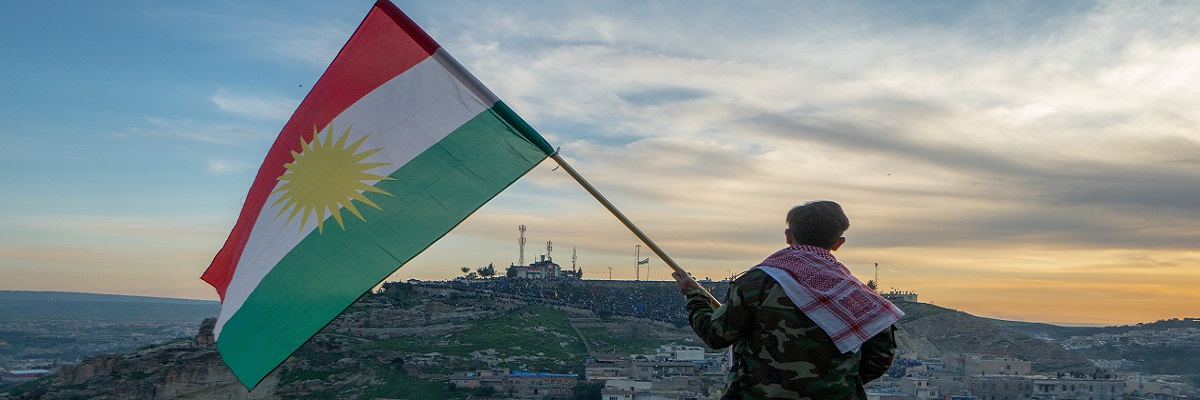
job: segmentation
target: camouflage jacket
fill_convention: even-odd
[[[716,349],[732,346],[732,363],[722,399],[775,399],[866,400],[863,384],[882,376],[891,366],[895,350],[894,327],[879,334],[864,343],[860,351],[842,354],[827,334],[797,308],[774,279],[761,270],[754,269],[731,283],[725,304],[715,308],[700,289],[685,292],[690,323],[697,335],[710,347]]]

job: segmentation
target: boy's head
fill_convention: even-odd
[[[849,227],[849,222],[847,217],[840,206],[835,202],[821,200],[823,201],[811,201],[793,208],[788,212],[786,221],[788,226],[787,237],[792,240],[787,243],[795,245],[809,245],[834,250],[844,242],[842,235]]]

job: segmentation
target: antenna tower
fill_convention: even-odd
[[[551,252],[552,250],[552,241],[547,241],[546,254],[547,261],[548,260],[552,260]]]
[[[573,244],[572,253],[572,258],[571,256],[572,264],[572,270],[576,270],[577,268],[576,261],[577,263],[577,250],[575,246]]]
[[[526,230],[526,225],[519,225],[519,229],[520,235],[518,243],[519,243],[519,255],[518,266],[525,266],[524,255],[524,249],[526,242],[525,234]]]

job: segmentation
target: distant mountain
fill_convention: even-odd
[[[1163,330],[1173,328],[1193,328],[1200,329],[1200,318],[1177,318],[1147,323],[1140,323],[1132,325],[1080,327],[1059,326],[1050,324],[990,319],[993,323],[1007,330],[1032,336],[1060,340],[1066,339],[1075,336],[1089,336],[1099,334],[1121,334],[1136,330]]]
[[[1001,357],[1010,357],[1031,361],[1034,371],[1041,372],[1087,370],[1093,369],[1088,361],[1060,346],[1037,339],[1029,334],[1011,331],[1002,326],[997,320],[975,316],[967,313],[924,303],[901,302],[897,304],[906,314],[898,324],[901,355],[910,358],[934,358],[953,353],[977,354]],[[905,356],[904,351],[911,352]]]
[[[1074,336],[1089,335],[1093,334],[1102,330],[1114,328],[1115,327],[1081,327],[1063,326],[1044,323],[1040,323],[995,319],[980,317],[988,320],[1006,330],[1039,338],[1059,340]]]
[[[16,291],[0,290],[0,320],[84,320],[129,321],[147,320],[160,321],[198,321],[208,317],[216,317],[219,313],[220,303],[216,301],[137,296],[68,292],[36,291]]]

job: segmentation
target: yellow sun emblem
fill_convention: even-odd
[[[285,182],[271,193],[284,192],[272,206],[286,202],[277,215],[276,219],[289,209],[290,213],[285,224],[289,224],[297,214],[302,214],[300,225],[302,230],[310,217],[315,215],[319,233],[323,233],[323,223],[328,213],[332,215],[341,227],[345,228],[340,210],[342,206],[359,218],[365,220],[352,201],[357,200],[377,209],[381,208],[365,196],[366,191],[392,196],[387,192],[363,181],[394,180],[388,177],[364,172],[390,163],[362,163],[366,158],[382,149],[378,148],[356,153],[368,135],[347,146],[346,142],[350,127],[334,142],[332,123],[323,136],[315,127],[312,141],[306,142],[301,138],[301,152],[292,151],[294,161],[285,165],[287,171],[276,180]]]

